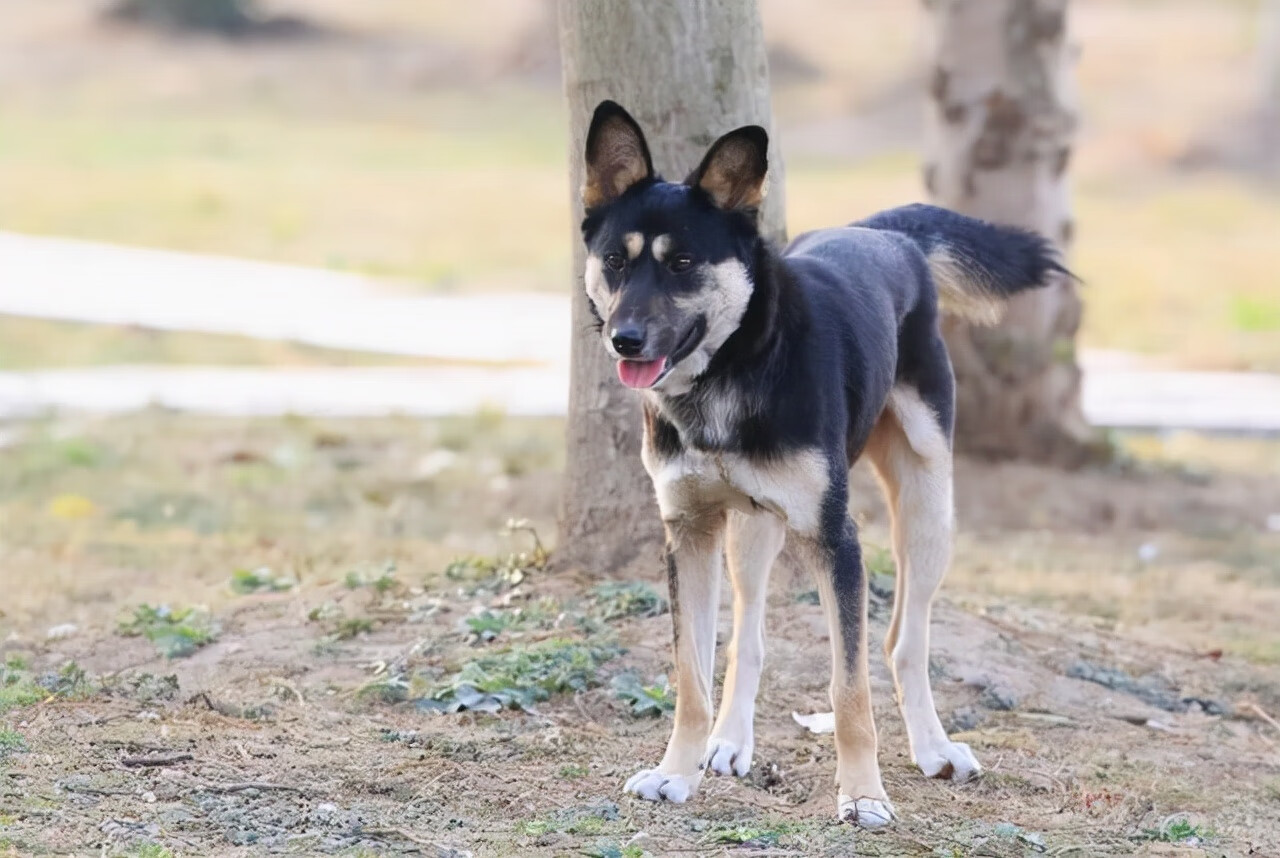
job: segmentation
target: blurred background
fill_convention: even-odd
[[[834,843],[826,819],[831,747],[797,731],[783,713],[824,706],[826,633],[803,576],[777,575],[758,758],[757,807],[718,787],[706,797],[710,830],[594,805],[661,746],[665,725],[634,720],[647,698],[669,708],[667,637],[656,559],[607,573],[623,590],[545,575],[566,456],[564,422],[572,246],[569,132],[553,3],[534,0],[259,0],[0,0],[0,653],[0,766],[11,767],[15,812],[0,814],[0,843],[20,854],[103,842],[122,852],[150,842],[179,854],[332,835],[327,851],[410,847],[427,832],[440,850],[619,848],[641,828],[684,844],[763,842],[813,855]],[[1070,167],[1076,229],[1070,263],[1083,279],[1085,407],[1116,453],[1108,463],[1068,472],[1022,463],[959,462],[957,557],[936,633],[942,719],[992,766],[993,776],[953,801],[911,779],[882,671],[877,677],[887,782],[900,809],[917,807],[895,855],[947,836],[959,854],[1021,854],[1039,839],[1087,854],[1156,854],[1170,842],[1225,851],[1280,844],[1280,678],[1280,380],[1280,4],[1247,0],[1073,0],[1081,122]],[[791,235],[923,198],[921,144],[930,59],[925,5],[901,0],[760,0]],[[453,701],[460,669],[492,652],[547,646],[568,632],[575,646],[622,645],[625,655],[592,650],[583,678],[550,687],[545,719],[427,720],[405,701]],[[221,779],[331,785],[283,822],[284,794],[199,794],[191,784]],[[887,518],[865,473],[855,503],[876,572],[891,581]],[[191,748],[217,733],[193,771],[167,779],[117,765],[122,754]],[[1166,389],[1173,404],[1150,421],[1124,406]],[[602,821],[576,831],[565,807]],[[587,721],[625,737],[604,744]],[[171,674],[179,694],[145,684]],[[419,834],[361,834],[397,824]]]

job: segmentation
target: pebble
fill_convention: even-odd
[[[47,639],[51,641],[66,639],[76,634],[79,630],[77,625],[73,623],[64,623],[48,628],[46,635]]]

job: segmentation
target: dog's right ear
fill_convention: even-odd
[[[588,210],[612,202],[636,184],[654,177],[652,162],[644,136],[637,122],[617,103],[606,99],[595,109],[587,137],[585,151],[586,177],[582,192],[583,206]]]

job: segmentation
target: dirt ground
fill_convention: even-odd
[[[979,782],[959,786],[926,780],[913,769],[878,648],[893,584],[882,511],[864,474],[855,501],[873,576],[873,671],[883,770],[898,822],[874,835],[834,824],[832,737],[807,733],[790,716],[825,709],[829,643],[811,583],[787,565],[773,576],[754,769],[746,779],[711,778],[688,805],[653,805],[621,794],[623,780],[658,759],[669,729],[670,618],[662,612],[657,555],[634,569],[551,575],[527,529],[500,535],[507,518],[525,516],[544,539],[552,533],[562,430],[556,421],[518,421],[491,415],[454,421],[221,421],[153,414],[127,419],[0,426],[0,656],[0,854],[25,855],[787,855],[1280,855],[1280,724],[1280,559],[1280,454],[1274,444],[1134,441],[1141,458],[1128,466],[1066,475],[1025,466],[960,463],[958,559],[935,615],[932,668],[942,720],[987,766]]]

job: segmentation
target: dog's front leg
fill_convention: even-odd
[[[843,513],[847,503],[830,504],[841,511],[841,522],[832,522],[815,538],[806,541],[804,552],[811,566],[828,621],[832,648],[832,675],[830,694],[835,720],[835,738],[837,753],[838,818],[868,828],[882,827],[893,819],[894,813],[882,783],[877,756],[877,739],[871,706],[867,648],[867,586],[855,526]]]
[[[726,553],[733,590],[733,635],[727,650],[727,665],[719,712],[704,758],[706,767],[711,773],[744,776],[750,771],[754,749],[754,710],[764,659],[764,621],[769,573],[785,541],[785,526],[779,518],[768,512],[752,514],[731,511],[726,531]]]
[[[725,516],[722,510],[690,520],[668,523],[667,561],[674,636],[674,656],[677,675],[674,726],[664,757],[657,768],[639,771],[627,781],[624,789],[645,799],[684,802],[696,791],[703,774],[701,762],[712,722],[712,689],[715,651],[716,615],[718,611]]]

